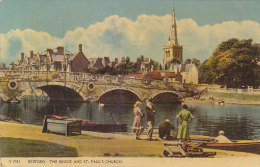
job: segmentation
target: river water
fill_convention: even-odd
[[[131,127],[133,122],[134,116],[132,111],[133,109],[133,104],[105,104],[101,109],[99,103],[81,103],[55,102],[51,102],[47,99],[43,97],[24,97],[20,103],[16,104],[0,103],[0,114],[14,119],[20,119],[29,124],[41,125],[45,114],[53,114],[62,116],[66,116],[70,118],[85,119],[99,123],[123,123],[128,125],[128,131],[131,131]],[[195,117],[190,124],[190,134],[196,134],[212,136],[217,136],[219,130],[224,130],[227,137],[233,140],[244,139],[260,139],[260,105],[250,105],[228,104],[220,105],[208,103],[187,103],[189,109]],[[159,123],[168,118],[176,127],[176,115],[181,109],[181,104],[155,104],[156,113],[156,118],[155,127],[158,127]],[[144,120],[144,125],[146,125],[146,120]]]

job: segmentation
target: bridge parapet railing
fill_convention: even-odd
[[[78,83],[88,81],[93,82],[96,84],[108,84],[120,86],[120,85],[124,85],[133,87],[144,88],[165,89],[172,89],[172,90],[176,89],[180,90],[183,88],[181,84],[173,84],[172,82],[168,82],[161,80],[151,81],[151,83],[146,83],[141,79],[131,78],[127,78],[122,75],[105,75],[97,74],[83,73],[75,72],[53,71],[47,71],[29,70],[25,71],[5,70],[0,70],[0,77],[8,77],[16,79],[21,79],[28,80],[36,82],[44,82],[44,81],[48,82],[52,81],[59,82],[67,82]]]
[[[26,71],[10,70],[0,70],[0,78],[3,79],[17,79],[17,80],[21,79],[25,79],[32,74],[32,71]]]

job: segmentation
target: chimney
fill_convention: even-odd
[[[82,44],[79,44],[79,52],[82,52]]]
[[[57,54],[60,55],[64,55],[64,47],[60,46],[58,46],[57,49]]]
[[[30,58],[33,58],[33,51],[30,51]]]
[[[24,54],[25,53],[21,52],[21,60],[24,60]]]

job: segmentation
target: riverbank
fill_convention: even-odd
[[[1,156],[4,157],[83,157],[87,156],[91,157],[96,156],[110,156],[114,157],[118,156],[123,157],[162,157],[162,153],[164,149],[163,141],[159,140],[159,138],[155,136],[153,141],[147,141],[145,135],[140,136],[142,140],[135,140],[135,135],[130,133],[103,133],[83,131],[81,135],[67,137],[62,135],[42,133],[42,127],[33,125],[23,124],[4,122],[0,122],[0,136]],[[216,157],[225,157],[242,156],[251,157],[260,155],[240,152],[218,150],[208,149],[204,149],[204,151],[213,151],[217,153]]]
[[[191,98],[183,99],[184,102],[202,103],[214,103],[218,104],[219,101],[224,101],[224,103],[229,104],[238,104],[255,105],[260,105],[260,95],[242,94],[232,93],[214,92],[207,92],[207,93],[200,97],[200,99],[195,99]]]

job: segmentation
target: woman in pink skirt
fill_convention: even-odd
[[[142,114],[140,107],[139,109],[139,105],[142,103],[139,101],[138,101],[134,104],[134,108],[133,112],[135,116],[134,119],[134,121],[132,129],[133,132],[136,133],[136,140],[140,139],[140,136],[144,129],[143,124],[143,112]]]

